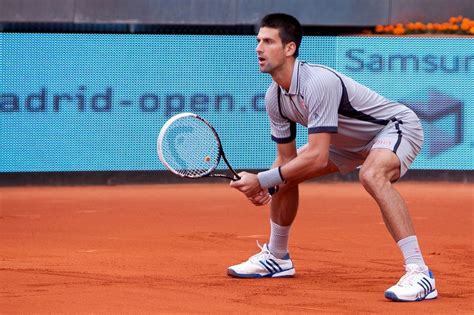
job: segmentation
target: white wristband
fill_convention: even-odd
[[[265,171],[261,172],[257,174],[260,185],[262,189],[265,189],[277,186],[285,182],[281,175],[279,167]]]

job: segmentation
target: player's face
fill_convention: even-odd
[[[257,36],[257,44],[256,49],[260,71],[264,73],[268,73],[272,74],[282,66],[286,62],[285,48],[281,40],[278,29],[266,27],[261,27]]]

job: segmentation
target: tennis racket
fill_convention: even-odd
[[[207,121],[198,115],[191,113],[180,113],[170,118],[163,126],[160,131],[157,141],[157,150],[159,158],[165,167],[173,173],[181,177],[190,178],[216,177],[225,178],[232,180],[240,180],[239,176],[231,166],[226,157],[219,137],[213,126]],[[222,158],[232,175],[216,172],[216,170]]]

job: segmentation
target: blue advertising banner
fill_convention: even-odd
[[[270,166],[274,158],[275,145],[271,140],[263,99],[272,78],[258,71],[255,50],[256,39],[252,36],[69,34],[16,34],[0,33],[0,172],[63,171],[164,170],[156,155],[156,137],[161,127],[168,118],[179,112],[195,112],[210,121],[220,134],[228,159],[238,169],[262,169]],[[417,169],[473,170],[474,124],[474,45],[473,39],[433,38],[305,37],[301,48],[300,59],[329,66],[350,76],[387,97],[404,103],[416,111],[422,120],[425,131],[425,142],[423,150],[412,167]],[[297,142],[303,145],[307,134],[304,128],[299,128]]]

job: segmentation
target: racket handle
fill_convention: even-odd
[[[268,191],[270,195],[273,195],[278,192],[279,188],[279,186],[276,186],[268,188]]]

